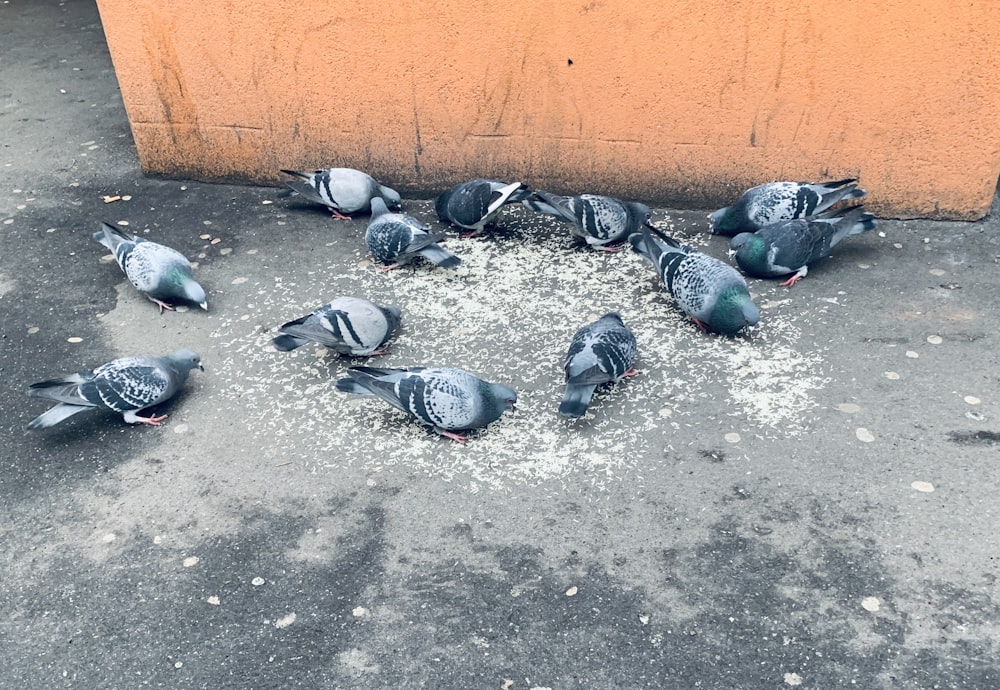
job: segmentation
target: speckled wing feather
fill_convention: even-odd
[[[856,180],[852,178],[824,183],[793,182],[789,181],[767,183],[750,188],[731,206],[720,209],[710,215],[713,233],[732,236],[741,232],[753,232],[767,225],[786,220],[810,217],[821,213],[840,201],[863,197],[867,192],[857,188]]]
[[[459,258],[440,247],[437,243],[445,238],[445,233],[430,234],[426,225],[409,215],[397,213],[390,213],[381,199],[376,198],[372,200],[372,217],[365,234],[365,243],[374,258],[381,263],[402,265],[411,262],[418,254],[438,265],[447,268],[455,267],[462,262]]]
[[[192,368],[201,368],[200,358],[190,350],[180,350],[165,357],[133,356],[112,360],[90,371],[85,371],[62,378],[39,382],[29,387],[29,396],[55,401],[61,404],[29,423],[29,429],[50,426],[73,414],[92,408],[102,408],[122,413],[128,422],[147,421],[137,417],[134,413],[164,401],[173,396],[183,384]]]
[[[619,314],[611,312],[595,322],[581,327],[574,335],[564,363],[566,378],[566,390],[558,411],[562,416],[574,418],[585,414],[597,385],[620,380],[629,371],[637,356],[637,341],[631,330],[624,325]]]
[[[542,191],[536,191],[523,203],[530,209],[552,216],[569,224],[572,234],[592,246],[603,246],[621,241],[638,230],[650,218],[650,212],[647,206],[634,202],[624,202],[611,197],[587,194],[568,197],[562,197]]]

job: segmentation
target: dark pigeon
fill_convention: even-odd
[[[208,308],[204,289],[193,277],[191,262],[179,252],[167,246],[136,236],[129,237],[107,223],[103,223],[101,230],[94,234],[93,238],[110,250],[131,284],[148,298],[159,306],[161,314],[164,309],[173,310],[177,304],[189,303],[198,304],[203,310]]]
[[[413,367],[394,369],[383,369],[367,367],[352,367],[347,370],[348,377],[336,381],[336,389],[341,392],[377,396],[420,422],[433,428],[436,433],[461,443],[468,439],[468,435],[461,432],[484,427],[500,418],[505,411],[514,409],[517,399],[515,390],[506,385],[489,383],[462,369]]]
[[[387,351],[382,347],[401,325],[401,310],[394,306],[383,307],[365,299],[353,297],[340,297],[313,310],[310,314],[284,324],[279,329],[280,334],[271,341],[278,351],[291,351],[309,342],[314,342],[331,349],[339,354],[358,357],[382,355]]]
[[[192,350],[182,349],[162,357],[132,356],[113,360],[92,370],[34,384],[29,387],[28,396],[55,401],[59,403],[30,422],[26,428],[30,430],[50,427],[77,413],[100,408],[121,413],[127,423],[159,426],[168,415],[140,417],[137,412],[169,399],[184,385],[190,371],[196,368],[203,370],[200,357]]]
[[[573,337],[564,365],[566,380],[566,390],[559,408],[559,415],[570,418],[579,418],[585,414],[597,386],[606,383],[616,383],[624,377],[638,374],[632,367],[637,357],[637,342],[634,333],[625,325],[617,312],[610,312],[594,322],[581,327]]]
[[[552,216],[570,225],[571,235],[596,249],[607,251],[620,251],[622,247],[618,246],[630,235],[638,231],[650,218],[650,208],[638,202],[625,202],[611,197],[586,194],[567,197],[559,196],[536,190],[524,203],[529,209]]]
[[[484,179],[475,179],[470,181],[461,183],[440,194],[435,200],[435,209],[440,220],[471,231],[467,236],[471,236],[482,232],[487,225],[493,223],[505,205],[522,201],[532,192],[519,182],[507,183]]]
[[[731,240],[730,249],[741,269],[749,275],[762,278],[770,278],[794,274],[780,285],[785,286],[793,285],[806,275],[810,264],[829,255],[833,247],[848,236],[867,232],[878,226],[873,214],[865,212],[861,206],[855,206],[827,216],[819,216],[806,220],[801,219],[784,221],[766,226],[754,233],[740,233]]]
[[[762,184],[748,190],[732,205],[718,210],[709,215],[713,234],[732,236],[742,232],[754,232],[767,225],[786,220],[805,218],[819,214],[841,201],[864,197],[868,192],[857,188],[856,179],[851,178],[825,183],[791,182],[787,181]]]
[[[756,325],[759,320],[759,310],[750,297],[745,280],[736,269],[724,262],[697,251],[654,229],[655,234],[645,227],[641,232],[631,235],[629,239],[635,251],[651,261],[657,273],[682,310],[704,330],[733,336],[743,328]]]
[[[285,183],[291,190],[311,202],[325,206],[338,218],[349,219],[349,214],[369,211],[371,199],[378,198],[384,200],[388,207],[397,210],[401,209],[401,197],[393,188],[382,185],[366,173],[350,168],[329,168],[308,172],[303,172],[285,169],[280,171],[299,179]]]
[[[383,270],[390,270],[409,263],[419,255],[444,268],[453,268],[462,263],[460,259],[436,244],[446,238],[444,233],[430,234],[428,226],[411,216],[399,213],[390,213],[382,199],[376,197],[371,202],[372,216],[365,235],[365,243],[375,259],[385,265]]]

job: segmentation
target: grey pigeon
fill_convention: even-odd
[[[736,269],[724,262],[695,250],[656,230],[656,236],[645,227],[641,232],[631,235],[629,239],[635,251],[651,261],[659,276],[682,310],[694,320],[702,329],[732,336],[745,327],[757,325],[759,318],[759,310],[750,297],[745,280]]]
[[[559,408],[559,414],[565,417],[578,418],[585,414],[597,386],[604,383],[615,383],[625,377],[639,373],[632,368],[637,356],[637,342],[634,333],[625,326],[618,312],[609,312],[596,321],[580,328],[573,337],[564,365],[566,380],[566,390]]]
[[[107,223],[102,223],[102,229],[92,237],[112,252],[118,264],[134,287],[159,306],[161,314],[164,309],[173,310],[175,304],[188,302],[198,304],[203,310],[208,308],[204,288],[193,278],[191,262],[179,252],[169,247],[135,236],[129,237]]]
[[[354,297],[340,297],[314,310],[310,314],[284,324],[279,329],[280,335],[271,340],[274,347],[280,351],[294,350],[308,342],[314,342],[327,347],[342,355],[359,356],[374,356],[384,354],[385,350],[380,349],[401,325],[401,310],[394,306],[382,307],[365,299]]]
[[[803,219],[789,220],[765,226],[755,233],[741,233],[732,238],[730,248],[742,270],[752,276],[766,278],[794,274],[780,285],[792,286],[807,274],[809,264],[829,255],[833,247],[847,236],[867,232],[878,226],[873,215],[864,211],[862,206],[854,206],[829,215]]]
[[[435,198],[435,209],[439,219],[470,231],[466,236],[472,236],[483,231],[486,225],[494,222],[504,205],[523,201],[532,191],[519,182],[508,183],[485,179],[476,179],[455,185]]]
[[[444,233],[430,234],[428,226],[411,216],[399,213],[390,213],[381,198],[376,197],[371,202],[372,216],[365,234],[365,243],[375,259],[386,266],[382,270],[390,270],[409,263],[419,255],[444,268],[453,268],[462,263],[460,259],[436,244],[446,237]]]
[[[432,427],[436,433],[461,443],[469,436],[460,432],[484,427],[500,418],[505,411],[514,409],[517,399],[516,391],[509,386],[487,382],[462,369],[413,367],[390,369],[366,367],[350,367],[347,371],[348,377],[336,381],[336,389],[341,392],[376,396],[424,424]]]
[[[650,208],[638,202],[625,202],[611,197],[587,194],[567,197],[559,196],[542,191],[537,191],[523,202],[529,209],[549,215],[569,224],[572,235],[596,249],[607,251],[620,251],[622,246],[611,246],[624,242],[628,236],[638,231],[650,218]]]
[[[395,190],[379,183],[368,174],[351,168],[328,168],[314,171],[310,173],[284,169],[280,172],[296,177],[298,181],[286,181],[286,185],[293,191],[309,201],[325,206],[338,218],[349,219],[349,214],[370,209],[370,201],[374,198],[383,199],[388,206],[394,209],[401,209],[401,197]]]
[[[748,190],[732,205],[718,210],[709,215],[713,234],[732,236],[742,232],[753,232],[767,225],[781,221],[808,217],[819,214],[840,201],[864,197],[868,192],[857,188],[856,179],[851,178],[825,183],[791,182],[787,181],[762,184]]]
[[[61,378],[35,383],[29,387],[28,396],[55,401],[59,403],[31,421],[26,428],[30,430],[50,427],[77,413],[97,408],[107,409],[121,413],[127,423],[159,426],[168,415],[139,417],[138,412],[171,398],[183,385],[192,369],[204,370],[199,355],[188,349],[181,349],[163,357],[133,356],[112,360],[91,371],[84,371]]]

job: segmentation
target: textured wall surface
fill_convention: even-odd
[[[476,175],[520,180],[555,191],[588,191],[690,206],[717,207],[751,184],[777,179],[820,179],[858,176],[870,193],[869,207],[881,215],[975,218],[988,212],[1000,172],[1000,2],[985,0],[945,3],[929,0],[805,4],[770,0],[678,0],[672,3],[444,1],[431,4],[409,0],[379,5],[312,0],[248,5],[230,0],[97,0],[142,164],[146,172],[206,179],[276,181],[278,167],[356,166],[408,192],[429,192]]]

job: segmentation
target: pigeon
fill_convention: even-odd
[[[868,192],[857,188],[856,179],[852,178],[824,183],[793,182],[787,181],[762,184],[749,189],[731,206],[725,207],[710,214],[712,234],[733,236],[741,232],[753,232],[767,225],[782,221],[818,215],[840,201],[864,197]]]
[[[291,351],[309,342],[315,342],[331,349],[341,355],[359,356],[378,356],[386,352],[382,347],[401,325],[401,310],[395,306],[382,307],[362,298],[352,297],[340,297],[313,310],[310,314],[284,324],[279,329],[280,334],[271,341],[278,351]]]
[[[536,190],[524,203],[529,209],[549,215],[570,224],[572,235],[598,250],[616,252],[621,250],[623,246],[611,246],[624,242],[628,236],[638,231],[650,218],[650,208],[638,202],[625,202],[611,197],[586,194],[568,197],[563,197]]]
[[[382,199],[376,196],[371,202],[372,216],[365,235],[365,243],[375,259],[386,265],[382,270],[390,270],[409,263],[418,255],[423,257],[444,268],[454,268],[462,262],[459,258],[439,246],[437,242],[445,239],[445,233],[433,234],[428,233],[429,227],[413,217],[400,213],[390,213]]]
[[[347,371],[348,377],[336,381],[336,389],[341,392],[376,396],[413,417],[419,422],[432,427],[436,433],[461,443],[468,441],[468,435],[460,432],[484,427],[500,418],[505,411],[514,410],[517,399],[516,391],[508,385],[489,383],[464,370],[454,368],[412,367],[392,369],[365,367],[350,367]]]
[[[792,286],[807,274],[809,264],[829,255],[833,247],[847,236],[867,232],[878,226],[873,214],[865,212],[861,206],[852,206],[832,214],[805,219],[788,220],[766,226],[754,233],[740,233],[731,239],[730,252],[744,272],[754,277],[767,278],[794,274],[780,285],[788,287]]]
[[[172,397],[183,385],[192,369],[204,370],[199,355],[188,349],[181,349],[163,357],[133,356],[112,360],[90,371],[84,371],[61,378],[39,382],[29,386],[28,396],[55,401],[59,403],[31,421],[26,428],[31,430],[51,427],[77,413],[101,407],[121,413],[127,423],[159,426],[168,415],[141,417],[137,412],[158,404]]]
[[[566,390],[559,408],[559,415],[570,418],[579,418],[585,414],[597,386],[604,383],[616,383],[624,377],[633,376],[639,373],[632,368],[637,356],[637,344],[635,334],[624,324],[618,312],[609,312],[596,321],[580,328],[574,335],[564,364],[566,379]]]
[[[325,206],[338,218],[349,219],[349,214],[370,209],[370,201],[374,198],[380,198],[394,210],[401,209],[401,197],[395,190],[380,184],[368,174],[351,168],[327,168],[309,173],[285,169],[280,171],[299,179],[285,183],[291,190],[309,201]]]
[[[470,231],[466,236],[471,237],[483,231],[485,226],[494,222],[505,204],[522,202],[532,191],[519,182],[507,184],[502,182],[484,179],[475,179],[470,181],[458,184],[436,197],[435,208],[439,219]]]
[[[133,286],[160,307],[160,314],[165,310],[174,310],[174,304],[188,302],[197,304],[203,309],[208,310],[205,292],[201,285],[193,279],[191,263],[179,252],[172,248],[135,236],[129,237],[107,223],[102,223],[102,229],[93,235],[94,239],[112,251],[117,262]]]
[[[651,261],[668,290],[675,298],[680,308],[704,330],[733,336],[745,327],[757,325],[760,312],[751,299],[745,280],[737,270],[728,264],[684,245],[649,225],[660,239],[646,229],[629,237],[633,250]]]

